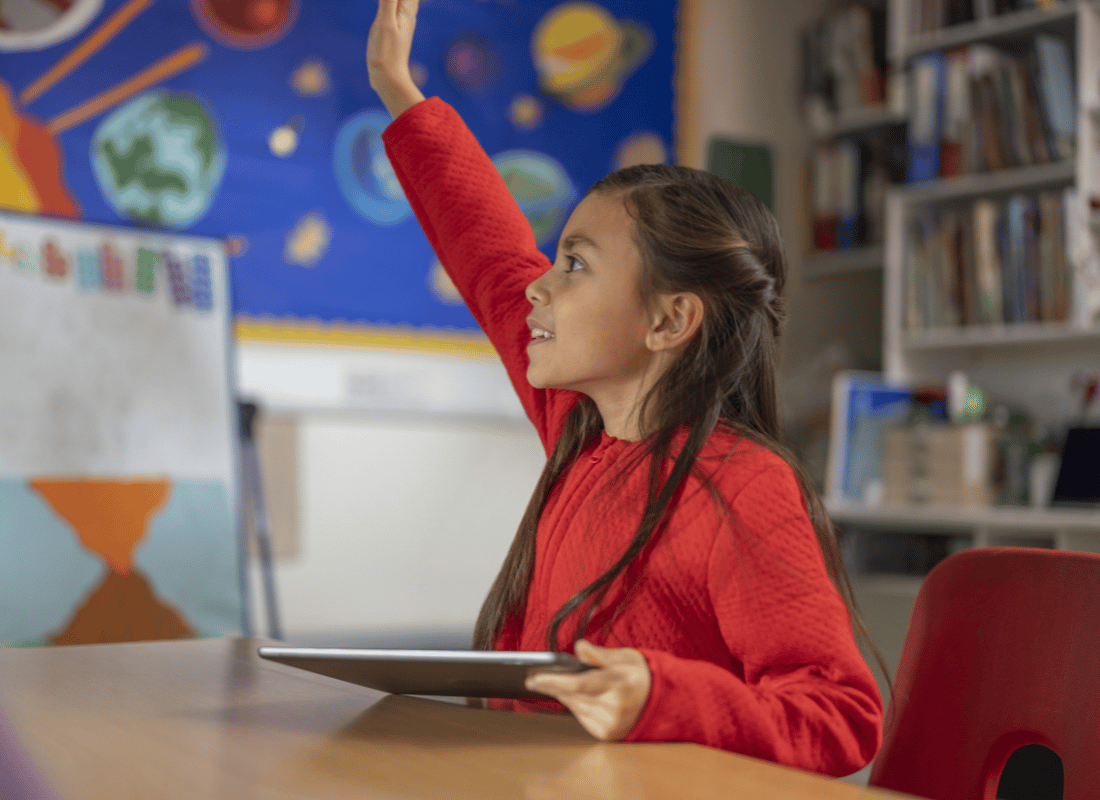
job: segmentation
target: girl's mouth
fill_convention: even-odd
[[[550,331],[543,328],[541,326],[529,319],[528,322],[531,332],[531,338],[528,346],[532,345],[544,343],[555,338],[555,334]]]

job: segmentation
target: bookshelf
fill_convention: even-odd
[[[889,185],[903,177],[904,165],[897,155],[902,150],[906,113],[904,83],[888,63],[888,0],[855,0],[834,6],[802,33],[802,105],[810,136],[806,174],[807,248],[803,256],[803,275],[808,281],[862,273],[880,275],[884,259],[883,236],[884,223],[882,198]]]
[[[891,0],[891,55],[898,66],[910,65],[928,53],[970,45],[1003,47],[1013,55],[1025,53],[1037,34],[1062,36],[1073,48],[1076,148],[1072,158],[911,183],[893,188],[886,197],[883,279],[883,369],[888,380],[909,385],[943,385],[951,372],[961,370],[995,402],[1028,410],[1039,427],[1052,432],[1079,418],[1079,408],[1069,384],[1074,373],[1100,370],[1100,297],[1084,301],[1088,282],[1100,277],[1100,1],[1070,0],[1046,9],[1033,8],[917,33],[911,28],[916,0]],[[914,221],[955,209],[965,214],[977,201],[1004,205],[1014,196],[1062,193],[1072,188],[1060,207],[1075,235],[1065,241],[1074,302],[1064,318],[990,323],[969,318],[942,325],[925,316],[914,323],[911,300],[923,274],[915,278]],[[874,507],[832,502],[828,507],[835,522],[855,530],[960,536],[972,546],[1019,544],[1100,552],[1100,510],[1076,509],[887,505]],[[904,575],[890,585],[915,590],[920,581]],[[916,113],[916,99],[910,96],[910,113]],[[1088,424],[1100,424],[1094,413]]]

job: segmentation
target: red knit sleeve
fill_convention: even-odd
[[[574,392],[536,390],[526,381],[527,354],[530,332],[525,321],[532,308],[525,295],[526,286],[550,267],[547,258],[538,250],[533,231],[489,158],[455,110],[437,97],[418,103],[402,114],[382,133],[387,155],[427,238],[477,321],[499,354],[522,404],[549,452],[556,440],[565,414],[578,401]]]
[[[808,519],[796,479],[785,464],[765,470],[740,490],[731,504],[731,526],[723,526],[715,538],[708,565],[708,595],[735,669],[643,648],[653,678],[647,706],[628,739],[639,741],[691,741],[830,775],[844,775],[857,771],[871,760],[881,743],[882,703],[872,675],[855,644],[846,608],[828,576],[816,535]]]

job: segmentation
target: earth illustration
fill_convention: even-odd
[[[412,210],[384,150],[381,135],[391,120],[387,113],[375,110],[369,110],[354,115],[341,126],[334,143],[333,166],[338,185],[346,200],[359,215],[377,225],[384,226],[394,225],[411,216]]]
[[[143,94],[118,109],[100,124],[93,139],[91,158],[94,173],[103,195],[120,216],[137,222],[172,228],[186,228],[202,217],[214,200],[226,168],[226,150],[215,120],[208,110],[191,94],[155,91]]]
[[[505,182],[510,192],[531,224],[539,246],[545,246],[551,242],[565,220],[577,195],[576,189],[562,165],[546,154],[527,150],[509,150],[494,156],[492,160]]]

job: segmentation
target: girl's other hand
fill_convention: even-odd
[[[630,648],[603,648],[580,639],[575,646],[576,657],[583,662],[599,668],[575,674],[545,673],[530,676],[526,682],[526,688],[554,697],[573,713],[587,731],[597,738],[606,741],[622,739],[630,732],[645,706],[651,686],[651,677],[645,657],[637,650]]]
[[[418,9],[419,0],[379,0],[377,14],[369,33],[366,55],[370,83],[394,118],[424,98],[412,79],[409,62]]]

